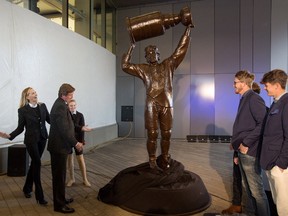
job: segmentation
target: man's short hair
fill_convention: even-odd
[[[249,87],[250,88],[252,88],[252,83],[254,82],[255,76],[255,75],[247,70],[240,70],[242,71],[238,71],[235,75],[235,78],[239,79],[242,82],[246,83]]]
[[[66,96],[70,93],[71,93],[75,91],[75,88],[69,84],[67,83],[65,83],[61,85],[58,92],[58,97],[65,96]]]
[[[286,88],[287,80],[287,76],[286,72],[280,69],[275,69],[273,70],[268,72],[264,74],[262,79],[260,83],[263,84],[268,83],[272,84],[279,83],[282,89],[284,89]]]

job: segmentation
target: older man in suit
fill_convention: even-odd
[[[67,104],[73,98],[74,90],[76,89],[69,84],[65,83],[61,85],[58,93],[58,97],[54,103],[50,113],[50,119],[51,123],[48,144],[48,150],[51,156],[52,181],[53,187],[53,193],[54,211],[65,213],[73,213],[75,210],[66,205],[73,201],[72,199],[66,199],[65,196],[66,167],[67,157],[70,152],[72,147],[74,147],[81,151],[83,144],[77,141],[75,137],[74,128],[74,124],[70,113]]]
[[[274,101],[268,113],[263,134],[263,140],[260,159],[260,163],[262,167],[266,172],[269,182],[274,202],[277,207],[278,216],[288,216],[288,207],[287,203],[288,199],[288,128],[288,95],[286,90],[287,78],[287,74],[282,70],[276,69],[264,74],[260,84],[264,84],[264,88],[267,92],[268,96],[273,96]]]
[[[266,108],[264,100],[256,93],[252,89],[252,84],[254,80],[254,74],[244,70],[235,73],[234,84],[235,93],[241,95],[240,103],[238,109],[237,115],[233,127],[233,131],[231,143],[235,151],[238,151],[239,163],[242,176],[246,189],[249,202],[251,202],[252,206],[246,208],[246,213],[249,215],[258,215],[265,216],[270,215],[269,205],[267,199],[263,185],[261,173],[261,169],[258,158],[258,147],[261,136],[262,127],[266,114]]]

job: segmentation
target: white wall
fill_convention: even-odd
[[[116,104],[115,92],[116,84],[116,58],[113,54],[89,40],[30,11],[17,6],[4,0],[0,0],[0,105],[1,109],[0,114],[0,130],[9,133],[16,128],[18,119],[17,111],[22,90],[29,86],[33,87],[37,92],[39,101],[46,103],[49,111],[58,95],[58,90],[61,84],[65,82],[69,83],[76,88],[74,96],[78,103],[78,110],[84,114],[86,122],[90,127],[97,128],[102,128],[106,126],[116,124],[115,110]],[[15,138],[15,141],[22,141],[24,133]],[[0,138],[0,148],[7,140]]]

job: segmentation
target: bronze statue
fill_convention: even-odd
[[[190,12],[187,8],[183,8],[178,16],[174,15],[168,16],[162,16],[163,20],[170,20],[170,26],[173,26],[171,20],[174,20],[177,25],[180,21],[186,26],[186,30],[181,38],[177,47],[172,55],[160,63],[160,53],[157,47],[150,45],[145,48],[145,57],[147,61],[147,64],[136,64],[130,63],[132,52],[135,46],[135,42],[144,39],[155,36],[159,36],[159,25],[160,21],[149,14],[139,17],[137,22],[138,26],[132,28],[128,26],[131,40],[131,44],[127,53],[123,55],[122,62],[122,70],[127,73],[142,79],[146,88],[145,126],[147,130],[147,146],[150,168],[166,170],[169,168],[169,161],[170,157],[169,153],[171,133],[173,117],[173,89],[172,85],[173,79],[173,74],[184,58],[188,49],[190,40],[190,31],[193,26]],[[158,160],[156,155],[158,132],[158,124],[161,132],[161,155]],[[143,31],[143,28],[150,31],[142,37],[139,33]],[[165,29],[165,22],[162,22],[161,26]],[[130,21],[127,25],[131,25]]]
[[[163,15],[159,12],[154,12],[131,19],[127,18],[128,30],[130,35],[131,43],[129,50],[123,55],[122,62],[122,68],[124,72],[142,79],[146,89],[145,122],[145,127],[147,131],[147,147],[149,158],[149,162],[145,162],[135,166],[127,168],[119,172],[110,182],[100,189],[97,198],[101,201],[110,204],[117,205],[131,212],[136,212],[146,215],[180,215],[202,211],[211,205],[211,198],[200,176],[184,169],[184,165],[170,157],[169,153],[171,133],[173,117],[173,89],[172,85],[174,72],[183,60],[187,52],[190,41],[190,31],[193,26],[190,12],[188,8],[183,8],[179,15]],[[181,22],[187,27],[172,55],[160,63],[160,52],[156,46],[150,45],[145,48],[145,56],[148,63],[138,64],[134,64],[130,62],[132,53],[135,46],[135,42],[157,36],[163,34],[167,28]],[[161,152],[160,156],[156,157],[157,140],[159,128],[161,135]]]

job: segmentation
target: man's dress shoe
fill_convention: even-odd
[[[63,206],[62,208],[58,209],[54,209],[54,211],[64,213],[64,214],[67,213],[71,213],[75,212],[74,208],[71,208],[67,206]]]
[[[72,198],[67,198],[69,199],[65,199],[65,204],[69,204],[73,202],[75,200]]]

